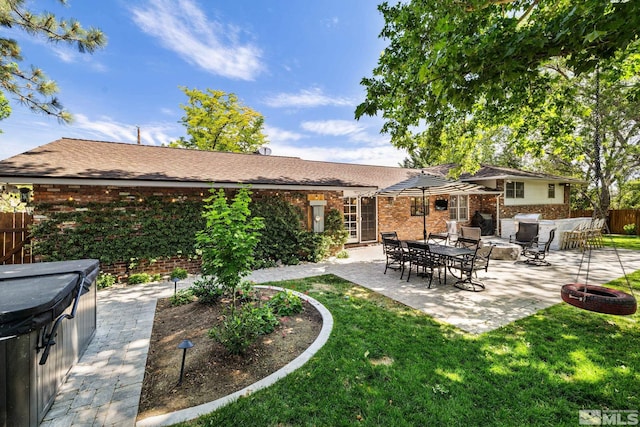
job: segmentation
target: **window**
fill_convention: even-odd
[[[555,184],[548,184],[548,198],[553,199],[555,198]]]
[[[468,195],[452,195],[449,199],[449,211],[451,220],[463,221],[467,221],[469,217],[468,212]]]
[[[410,210],[411,216],[422,216],[429,215],[429,200],[425,198],[425,203],[424,205],[426,212],[423,212],[423,201],[422,197],[410,197]]]
[[[357,198],[353,197],[344,197],[343,208],[343,215],[345,228],[349,234],[349,239],[358,239],[358,228],[357,223],[358,219],[357,206]]]
[[[505,198],[524,198],[524,182],[511,182],[507,181],[505,187]]]

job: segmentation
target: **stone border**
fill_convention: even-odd
[[[224,406],[233,402],[243,396],[251,395],[254,392],[270,386],[280,379],[291,373],[305,364],[327,341],[330,335],[333,325],[333,319],[331,314],[320,302],[309,296],[296,291],[274,286],[264,286],[256,285],[255,288],[267,289],[280,291],[283,290],[288,290],[306,301],[316,308],[322,316],[323,322],[321,330],[318,336],[312,344],[302,353],[295,359],[277,371],[264,378],[259,381],[236,392],[208,403],[166,414],[149,417],[139,421],[135,424],[140,427],[149,426],[166,426],[194,419],[198,417],[212,412]]]

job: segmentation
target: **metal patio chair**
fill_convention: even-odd
[[[409,264],[409,270],[407,280],[408,282],[410,279],[412,270],[415,268],[416,274],[420,275],[429,276],[429,281],[428,288],[430,288],[435,270],[438,270],[438,280],[441,284],[441,270],[447,266],[441,261],[440,257],[430,251],[428,244],[409,241],[407,245]]]
[[[525,263],[530,265],[541,266],[550,266],[551,264],[546,260],[546,256],[549,252],[550,245],[554,238],[556,229],[554,228],[550,230],[548,240],[545,242],[541,242],[537,241],[533,244],[524,248],[522,255],[526,258]]]
[[[401,241],[396,239],[383,238],[383,244],[386,261],[384,273],[385,275],[389,268],[401,271],[401,280],[403,276],[405,268],[405,264],[408,260],[408,253],[404,248]]]
[[[461,256],[455,262],[455,268],[460,271],[460,279],[453,285],[457,288],[477,292],[485,289],[485,284],[478,280],[473,280],[475,275],[476,279],[477,279],[477,271],[481,270],[488,271],[491,253],[495,245],[489,245],[481,248],[479,246],[472,254]]]
[[[509,243],[514,243],[520,245],[522,248],[522,252],[524,252],[525,248],[532,246],[533,244],[537,242],[539,231],[539,224],[536,222],[520,222],[518,225],[518,229],[515,235],[511,235],[509,239]]]
[[[449,237],[448,233],[430,233],[427,239],[427,243],[441,244],[445,245],[448,244],[449,238]]]

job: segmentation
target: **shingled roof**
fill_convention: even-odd
[[[12,182],[29,180],[33,183],[74,180],[127,181],[135,181],[140,185],[161,185],[197,184],[208,185],[212,183],[222,185],[250,184],[258,188],[306,187],[375,189],[389,186],[421,172],[415,169],[303,160],[295,157],[272,156],[204,151],[121,143],[62,138],[0,162],[0,181]]]
[[[481,180],[504,179],[527,179],[553,181],[559,181],[569,183],[585,183],[581,180],[549,174],[525,171],[511,168],[488,165],[481,165],[480,169],[475,174],[463,173],[458,180],[465,182],[475,182]],[[424,168],[425,172],[447,177],[451,169],[455,168],[456,164],[445,164],[443,165],[434,166]]]

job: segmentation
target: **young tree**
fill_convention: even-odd
[[[16,40],[0,36],[0,90],[6,95],[15,96],[18,101],[33,111],[53,116],[64,122],[70,122],[72,118],[69,112],[65,111],[55,95],[58,91],[57,85],[45,75],[42,70],[34,66],[29,70],[25,70],[19,65],[22,60],[21,50]],[[24,0],[1,0],[0,5],[0,26],[11,31],[21,30],[33,36],[44,37],[49,43],[57,43],[62,42],[76,46],[80,52],[93,52],[106,44],[106,38],[100,30],[92,28],[85,30],[76,20],[59,20],[51,13],[35,13],[27,9],[24,4]],[[0,119],[6,117],[11,111],[0,102]],[[58,0],[61,4],[66,4],[66,0]],[[0,95],[0,101],[5,98]]]
[[[183,92],[189,97],[189,105],[181,105],[186,114],[180,121],[186,128],[190,138],[186,139],[182,137],[178,140],[171,143],[170,146],[211,151],[247,152],[255,152],[258,148],[267,143],[263,130],[264,120],[263,116],[249,107],[242,105],[235,94],[209,89],[205,92],[182,87]]]
[[[196,239],[198,248],[202,251],[202,276],[210,276],[230,295],[234,295],[241,283],[243,278],[249,274],[254,261],[253,254],[259,239],[259,230],[264,227],[262,218],[250,216],[249,204],[251,200],[249,189],[241,188],[230,205],[223,190],[210,189],[211,196],[205,200],[207,204],[203,213],[206,223],[205,229],[197,233]]]

